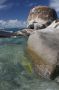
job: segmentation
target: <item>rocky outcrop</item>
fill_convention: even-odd
[[[15,32],[14,35],[17,36],[28,36],[34,31],[36,31],[36,29],[30,29],[26,28],[28,29],[24,29],[20,31],[20,30]],[[50,25],[45,28],[46,30],[49,29],[49,27],[51,31],[53,28],[59,28],[59,19],[55,20],[50,24]],[[45,25],[42,26],[45,27]],[[40,30],[42,30],[41,27]],[[39,26],[38,25],[38,27],[39,27]],[[33,27],[32,26],[32,28],[33,28]],[[48,29],[46,29],[46,28],[47,28]],[[43,30],[44,30],[44,29],[43,28]]]
[[[3,30],[0,30],[0,37],[5,38],[13,37],[20,36],[29,36],[33,31],[33,29],[22,29],[24,30],[19,31],[21,30],[15,32]]]
[[[28,48],[27,49],[30,56],[32,58],[33,66],[37,74],[40,75],[45,78],[50,79],[55,79],[59,74],[59,29],[57,28],[51,28],[53,29],[49,28],[45,28],[47,29],[43,29],[40,31],[41,30],[35,31],[29,36],[28,43]]]
[[[17,36],[29,36],[33,31],[33,29],[22,29],[24,30],[19,31],[21,30],[15,32],[14,35]],[[34,31],[35,31],[35,30],[34,29]]]
[[[28,19],[28,27],[34,29],[30,36],[29,35],[28,43],[28,47],[27,49],[30,56],[32,58],[33,66],[37,74],[40,75],[45,78],[50,79],[55,79],[55,77],[58,83],[59,81],[58,82],[59,78],[58,75],[59,77],[59,19],[57,19],[57,15],[54,9],[53,9],[46,7],[36,7],[34,8],[30,11],[30,13]],[[39,29],[37,32],[36,29]]]
[[[36,6],[38,7],[34,7],[32,10],[31,9],[28,17],[28,21],[27,19],[28,23],[28,26],[27,24],[28,28],[32,29],[36,28],[34,29],[41,29],[46,28],[49,24],[50,26],[51,22],[57,19],[57,15],[55,10],[46,6]]]
[[[28,21],[28,24],[27,24],[27,29],[24,29],[20,31],[15,32],[15,34],[16,36],[29,36],[33,31],[41,29],[40,30],[46,28],[47,26],[49,29],[51,27],[53,28],[53,25],[55,22],[53,22],[55,20],[57,19],[57,14],[56,14],[56,11],[53,9],[46,6],[37,6],[37,7],[35,7],[32,10],[31,9],[28,17],[28,20],[27,21]],[[53,23],[52,22],[53,22]],[[51,23],[52,23],[52,24]],[[48,27],[49,26],[49,27]]]

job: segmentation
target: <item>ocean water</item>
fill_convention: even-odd
[[[26,50],[27,44],[26,44],[28,37],[17,37],[15,38],[0,38],[0,90],[59,90],[59,84],[54,81],[49,80],[51,81],[42,78],[38,76],[37,76],[32,67],[31,61],[27,55]]]

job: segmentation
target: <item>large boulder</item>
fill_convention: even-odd
[[[36,6],[38,7],[34,7],[32,10],[31,8],[28,18],[27,22],[28,20],[28,26],[27,24],[28,28],[32,29],[36,28],[34,29],[39,29],[46,28],[49,24],[50,26],[51,22],[57,19],[57,15],[55,10],[46,6]]]
[[[28,42],[28,46],[27,49],[30,56],[32,60],[33,66],[37,74],[40,75],[45,78],[50,79],[55,79],[59,74],[59,29],[55,28],[50,29],[52,28],[45,28],[47,29],[43,29],[40,31],[41,30],[35,31],[29,36]]]

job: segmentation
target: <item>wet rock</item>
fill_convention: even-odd
[[[59,74],[59,29],[55,28],[50,29],[52,28],[45,28],[47,29],[43,29],[40,31],[41,30],[35,31],[29,36],[28,43],[28,48],[27,49],[30,56],[32,60],[33,64],[33,66],[37,74],[40,75],[45,78],[50,79],[55,79]]]
[[[51,22],[57,19],[57,15],[55,10],[46,6],[36,6],[38,7],[34,7],[32,10],[31,8],[28,18],[27,22],[28,20],[28,26],[27,24],[28,28],[33,29],[33,28],[37,29],[41,29],[46,28],[49,24],[50,26]]]

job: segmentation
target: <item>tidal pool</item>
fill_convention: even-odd
[[[59,90],[59,84],[54,81],[52,81],[50,80],[51,81],[42,78],[36,75],[36,74],[33,70],[32,66],[31,61],[26,55],[26,47],[27,37],[19,37],[15,38],[0,38],[0,90]]]

